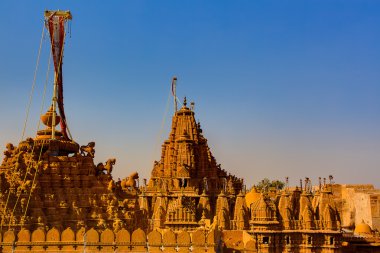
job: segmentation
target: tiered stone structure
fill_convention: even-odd
[[[18,145],[7,144],[7,149],[4,153],[4,159],[0,168],[0,186],[1,230],[10,228],[18,232],[21,228],[30,230],[52,228],[56,228],[62,231],[69,227],[76,230],[87,227],[103,229],[111,228],[117,230],[124,228],[132,230],[141,227],[136,218],[141,215],[138,206],[138,189],[133,186],[123,188],[121,182],[115,182],[111,177],[112,168],[116,161],[115,159],[110,159],[104,164],[94,165],[95,144],[91,143],[86,146],[80,146],[72,140],[63,139],[61,132],[56,130],[56,139],[51,139],[51,123],[52,107],[41,119],[48,127],[38,132],[36,138],[29,138]]]
[[[51,139],[50,117],[53,113],[51,107],[41,119],[48,127],[38,132],[36,138],[28,138],[16,147],[8,143],[0,169],[2,240],[1,246],[4,253],[16,249],[20,252],[56,251],[73,252],[113,252],[157,252],[161,251],[176,252],[231,252],[235,250],[249,252],[339,252],[341,245],[340,220],[330,187],[327,183],[316,192],[312,193],[310,182],[306,180],[305,187],[280,191],[265,189],[259,192],[254,188],[245,194],[243,180],[229,174],[218,165],[208,146],[199,124],[195,120],[194,111],[185,105],[175,113],[169,139],[163,143],[161,160],[154,163],[151,180],[137,188],[138,173],[134,173],[122,181],[113,181],[112,168],[117,160],[111,158],[104,164],[94,165],[95,143],[82,146],[65,138],[56,130],[56,139]]]
[[[305,188],[301,187],[291,191],[287,188],[273,197],[269,194],[264,192],[258,193],[255,188],[245,196],[251,213],[250,220],[250,232],[255,236],[256,242],[262,245],[261,247],[266,248],[266,252],[277,252],[280,248],[281,252],[315,252],[319,250],[322,252],[339,252],[341,245],[340,218],[334,201],[332,195],[331,186],[327,184],[321,187],[319,191],[312,193],[308,185],[309,181],[305,179]]]
[[[0,252],[115,252],[160,252],[164,250],[170,252],[215,252],[221,248],[220,231],[211,227],[205,216],[212,214],[205,187],[195,210],[194,202],[188,193],[192,189],[195,197],[199,190],[197,187],[189,187],[194,181],[187,177],[189,186],[184,185],[178,188],[176,198],[167,199],[167,192],[158,191],[153,205],[146,186],[138,188],[138,176],[136,172],[121,181],[114,181],[112,177],[112,169],[117,159],[111,158],[105,163],[94,164],[95,150],[95,143],[91,142],[85,146],[80,146],[74,141],[64,138],[60,131],[52,129],[51,123],[54,112],[52,107],[40,118],[47,128],[38,132],[36,138],[29,138],[18,145],[8,144],[0,170],[0,205],[1,209]],[[163,207],[168,214],[167,219],[162,219]],[[55,124],[59,124],[60,119],[57,115]],[[196,210],[201,210],[198,220]],[[55,130],[55,139],[50,138]],[[185,158],[188,152],[183,152]]]
[[[142,187],[143,195],[145,199],[146,203],[152,203],[147,208],[150,229],[157,229],[170,228],[174,230],[193,230],[201,226],[210,225],[214,219],[218,220],[218,213],[225,215],[219,217],[220,222],[227,223],[222,227],[228,227],[231,219],[229,211],[232,200],[241,192],[243,185],[243,180],[229,174],[217,163],[208,146],[206,138],[203,136],[200,124],[195,121],[194,111],[187,107],[186,97],[182,108],[175,113],[172,122],[172,128],[169,137],[162,146],[162,153],[160,161],[155,161],[149,182],[146,186]]]
[[[265,189],[259,192],[255,189],[245,195],[243,180],[227,173],[218,165],[209,148],[199,125],[195,120],[194,111],[188,107],[185,100],[181,109],[177,111],[173,117],[171,133],[162,146],[162,153],[160,161],[155,162],[149,183],[141,187],[140,206],[144,206],[148,216],[147,220],[149,229],[159,231],[173,230],[177,233],[181,231],[195,231],[201,229],[221,231],[224,251],[240,250],[247,252],[339,252],[341,245],[340,218],[333,198],[331,184],[324,183],[316,192],[312,192],[311,182],[306,178],[304,186],[293,190],[287,188],[281,191]]]

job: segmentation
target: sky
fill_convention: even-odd
[[[195,102],[196,119],[200,121],[212,152],[222,168],[244,179],[248,187],[266,178],[283,180],[287,175],[292,185],[297,184],[300,178],[311,177],[312,183],[317,184],[318,177],[333,175],[335,183],[350,184],[372,184],[380,188],[380,0],[334,0],[178,1],[173,0],[161,1],[66,1],[62,0],[18,1],[5,0],[0,2],[0,145],[5,149],[6,142],[18,143],[23,135],[23,126],[26,121],[25,136],[35,136],[41,109],[47,110],[52,95],[52,73],[48,71],[49,40],[46,34],[43,40],[34,91],[31,92],[43,26],[43,12],[47,9],[70,10],[73,16],[70,33],[66,40],[63,64],[65,109],[69,127],[75,141],[82,145],[96,141],[95,163],[114,157],[118,159],[112,175],[122,178],[137,170],[141,178],[149,178],[154,161],[159,159],[162,142],[168,137],[173,111],[173,103],[170,93],[171,77],[177,76],[177,95]],[[49,73],[45,99],[43,93],[47,73]],[[32,93],[32,104],[28,105]]]

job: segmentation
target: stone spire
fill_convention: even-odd
[[[248,228],[248,219],[249,221],[248,212],[249,214],[246,204],[244,196],[245,195],[241,192],[237,195],[236,200],[236,201],[234,209],[234,221],[235,229],[239,230],[243,230]]]
[[[314,207],[317,219],[319,219],[323,228],[332,230],[340,227],[340,220],[339,213],[336,206],[331,190],[326,187],[321,191],[321,192],[319,196],[314,196],[314,198],[318,198],[314,202]]]
[[[230,229],[230,212],[229,207],[228,200],[226,196],[222,190],[217,199],[216,210],[217,222],[218,226],[222,229]]]
[[[202,216],[203,215],[206,217],[204,218],[210,219],[211,217],[211,210],[210,201],[208,196],[204,190],[202,194],[199,199],[199,202],[197,208],[197,214],[198,218]]]
[[[198,189],[200,193],[205,186],[204,183],[204,178],[207,179],[208,192],[215,195],[219,193],[223,183],[227,177],[227,173],[217,163],[211,152],[206,139],[203,135],[199,123],[195,122],[194,111],[187,107],[187,103],[185,98],[182,108],[175,112],[172,121],[172,127],[168,138],[162,146],[162,152],[160,161],[155,162],[152,172],[152,176],[149,183],[149,187],[159,186],[161,180],[166,181],[169,188],[175,191],[179,192],[181,188],[188,187]],[[231,184],[237,188],[237,192],[242,188],[241,182],[236,177],[232,177]]]
[[[289,192],[288,194],[287,190],[284,190],[281,195],[279,201],[278,206],[279,214],[279,218],[281,219],[284,229],[290,229],[290,225],[292,218],[292,207]]]

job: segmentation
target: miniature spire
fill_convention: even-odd
[[[202,131],[200,121],[198,121],[197,126],[199,134],[200,133],[202,133]]]
[[[285,180],[285,190],[287,191],[289,188],[289,177],[286,177]]]
[[[187,101],[186,96],[184,97],[183,106],[186,107],[187,105]]]

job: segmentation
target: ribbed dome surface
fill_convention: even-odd
[[[372,233],[371,227],[362,220],[362,222],[357,225],[356,226],[354,232],[356,234],[363,235],[367,234],[367,235]]]

